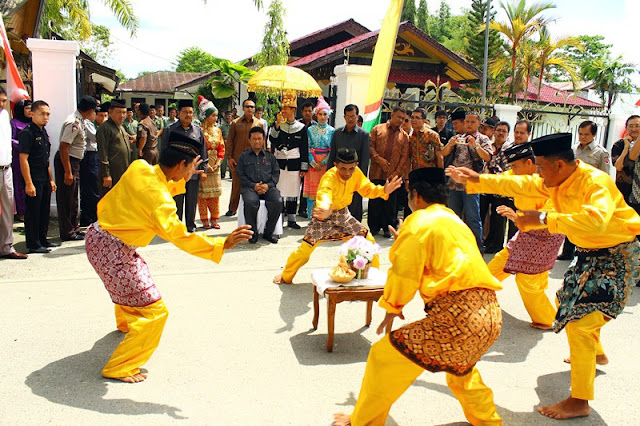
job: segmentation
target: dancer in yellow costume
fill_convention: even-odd
[[[548,197],[549,212],[523,211],[517,213],[516,224],[522,230],[547,228],[549,232],[565,234],[576,247],[576,256],[565,274],[563,286],[557,293],[559,305],[553,327],[556,333],[566,327],[570,350],[571,372],[571,396],[564,401],[537,409],[542,414],[557,420],[590,415],[589,400],[594,400],[594,382],[596,370],[597,355],[600,350],[600,328],[623,311],[630,289],[638,279],[640,246],[635,237],[640,233],[640,217],[626,202],[609,175],[575,158],[571,146],[571,133],[545,136],[531,142],[541,179],[534,176],[497,176],[496,192],[501,195],[519,197]],[[449,167],[447,172],[456,182],[482,185],[488,178],[467,168]]]
[[[495,292],[503,287],[490,273],[478,249],[474,235],[452,210],[445,207],[447,193],[443,168],[420,168],[409,173],[409,206],[413,212],[397,232],[393,231],[396,240],[390,252],[391,267],[380,304],[388,313],[376,332],[380,335],[396,316],[403,319],[402,310],[418,291],[425,304],[426,317],[396,330],[373,345],[368,358],[363,383],[352,415],[336,414],[334,425],[384,425],[391,406],[424,371],[446,372],[447,384],[462,406],[465,417],[474,425],[499,425],[503,422],[496,411],[492,391],[484,383],[475,365],[500,335],[502,316]]]
[[[201,162],[199,155],[201,149],[200,142],[175,132],[161,154],[158,165],[152,166],[143,160],[134,161],[119,181],[99,203],[97,209],[98,221],[90,225],[86,233],[86,250],[90,262],[102,280],[115,306],[117,329],[128,334],[119,345],[102,371],[102,376],[132,383],[143,381],[147,377],[139,369],[151,356],[158,345],[168,313],[167,309],[152,279],[146,262],[136,251],[136,247],[148,245],[156,235],[193,255],[219,263],[225,249],[233,248],[237,243],[248,240],[252,234],[248,226],[239,227],[226,238],[209,238],[203,234],[189,233],[177,216],[174,196],[185,192],[185,182],[189,180]]]
[[[369,180],[357,166],[358,156],[355,149],[341,148],[337,150],[335,166],[327,171],[321,179],[318,187],[313,215],[301,244],[289,257],[282,273],[273,278],[273,282],[277,284],[285,283],[290,284],[300,268],[308,262],[311,254],[321,242],[345,240],[357,235],[361,235],[371,242],[376,242],[368,229],[352,216],[348,208],[356,191],[365,198],[382,198],[387,199],[391,193],[401,186],[402,178],[397,176],[383,186],[373,184]],[[371,263],[373,267],[379,267],[379,258],[376,254]]]
[[[517,286],[525,307],[531,318],[531,327],[546,330],[550,330],[556,315],[556,309],[544,292],[548,285],[548,272],[554,266],[560,246],[564,240],[564,235],[550,233],[545,229],[528,231],[520,231],[508,242],[507,247],[495,255],[488,265],[490,271],[498,280],[502,281],[514,273]],[[505,150],[504,155],[511,168],[505,175],[531,175],[538,176],[533,151],[530,143],[515,145]],[[516,208],[522,211],[533,210],[541,210],[547,201],[548,197],[515,197],[514,201]],[[466,192],[473,193],[495,193],[499,183],[496,179],[488,178],[480,184],[471,183]],[[499,206],[497,212],[515,221],[516,214],[509,206]]]

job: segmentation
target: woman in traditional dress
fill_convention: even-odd
[[[316,197],[318,185],[322,176],[326,172],[331,143],[335,129],[327,123],[332,110],[322,96],[320,97],[315,108],[314,112],[317,118],[317,123],[308,128],[309,158],[309,169],[304,181],[303,194],[308,200],[307,205],[307,214],[310,219],[312,216],[312,212]]]
[[[222,186],[220,170],[220,166],[225,154],[225,148],[224,141],[221,130],[216,125],[218,115],[218,111],[212,102],[201,96],[198,97],[200,114],[199,115],[202,122],[202,128],[207,146],[208,156],[209,157],[205,180],[201,180],[198,198],[199,213],[204,229],[221,229],[218,223],[219,217],[219,198],[222,192]]]
[[[31,123],[31,106],[32,102],[29,100],[21,100],[14,105],[14,117],[10,121],[12,133],[12,152],[13,156],[12,165],[13,180],[14,198],[15,202],[17,219],[20,221],[24,221],[26,193],[25,192],[25,184],[21,172],[19,157],[19,149],[18,134]]]

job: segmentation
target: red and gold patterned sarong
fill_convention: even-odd
[[[368,229],[352,216],[347,207],[342,209],[333,211],[329,218],[323,221],[313,218],[310,222],[304,236],[303,241],[313,246],[320,241],[341,241],[345,238],[360,235],[366,237],[368,233]]]
[[[446,293],[437,297],[425,307],[427,314],[425,319],[409,324],[391,333],[390,340],[394,347],[410,360],[424,369],[434,372],[444,371],[459,376],[467,375],[500,335],[502,323],[502,313],[494,291],[481,288]]]
[[[136,247],[125,244],[118,238],[101,228],[96,221],[86,230],[85,245],[89,261],[102,280],[113,302],[119,305],[134,307],[141,307],[149,305],[161,299],[161,295],[152,278],[147,263],[136,251]]]

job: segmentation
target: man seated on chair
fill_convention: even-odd
[[[309,224],[301,245],[289,257],[282,273],[272,279],[275,284],[285,283],[290,284],[299,269],[308,262],[310,255],[320,242],[345,240],[357,235],[363,235],[368,241],[376,242],[368,229],[352,216],[347,207],[351,204],[355,192],[366,198],[382,198],[387,199],[392,192],[399,188],[402,182],[401,177],[396,176],[390,181],[386,181],[385,185],[374,185],[357,166],[358,162],[357,150],[349,148],[338,148],[334,166],[323,175],[318,186],[315,206],[313,210],[313,217]],[[379,267],[379,257],[375,255],[372,262],[373,267]]]
[[[279,191],[276,187],[280,174],[280,168],[274,155],[264,150],[265,132],[262,127],[252,127],[249,132],[249,141],[251,147],[241,154],[237,163],[237,173],[241,183],[241,194],[244,205],[244,215],[246,223],[251,226],[254,233],[249,242],[255,244],[258,238],[257,217],[260,206],[260,201],[264,199],[268,214],[268,219],[263,234],[264,239],[275,244],[279,241],[273,233],[282,212],[282,199]]]

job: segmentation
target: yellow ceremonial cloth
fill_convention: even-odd
[[[189,233],[177,215],[176,203],[172,197],[185,192],[185,181],[173,182],[168,180],[159,165],[152,166],[142,159],[132,163],[116,185],[99,201],[97,209],[98,220],[100,227],[118,238],[124,243],[131,246],[146,246],[157,235],[190,254],[219,263],[223,254],[225,238],[211,238],[199,233]]]
[[[325,172],[320,181],[316,196],[316,204],[319,208],[326,209],[340,210],[350,205],[352,201],[354,192],[357,192],[365,198],[382,198],[386,200],[389,196],[384,191],[384,187],[379,185],[373,185],[357,166],[350,180],[345,181],[339,176],[336,166]]]
[[[391,249],[389,256],[392,266],[388,272],[388,276],[383,295],[379,302],[380,306],[391,313],[399,313],[418,291],[424,302],[428,303],[442,293],[458,291],[474,288],[484,288],[494,290],[502,289],[501,284],[491,274],[477,247],[475,237],[469,228],[457,217],[453,211],[440,204],[433,204],[426,208],[415,211],[409,216],[400,229],[399,235]]]
[[[626,202],[610,176],[599,170],[576,159],[578,167],[561,185],[551,188],[545,186],[539,176],[522,175],[518,176],[490,175],[486,174],[480,175],[480,183],[467,182],[466,189],[468,193],[491,193],[512,197],[547,197],[550,201],[546,227],[552,233],[565,234],[575,246],[591,249],[609,248],[633,240],[640,232],[640,217]],[[531,229],[540,229],[546,226],[537,226]]]

